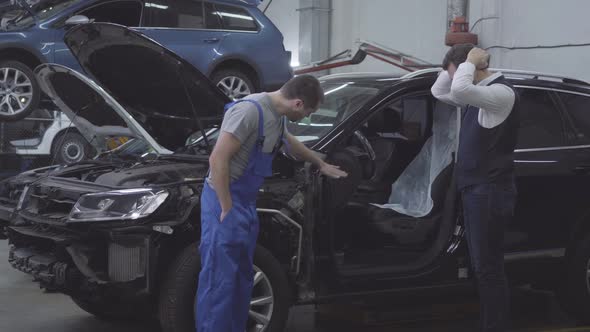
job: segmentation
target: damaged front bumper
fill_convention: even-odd
[[[100,239],[84,239],[69,232],[37,226],[12,226],[8,227],[10,242],[9,262],[13,268],[33,276],[34,280],[39,283],[42,288],[58,291],[68,294],[86,294],[90,296],[97,294],[103,296],[136,297],[150,292],[152,276],[150,261],[155,254],[149,234],[107,234],[108,237]]]
[[[12,218],[13,213],[16,209],[12,206],[11,206],[0,204],[0,224],[8,224]]]

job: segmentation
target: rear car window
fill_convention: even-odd
[[[218,16],[221,20],[224,29],[230,30],[247,31],[257,31],[258,27],[254,19],[247,11],[242,8],[238,7],[219,4],[216,4],[214,14]]]
[[[519,110],[520,126],[518,136],[517,149],[544,148],[564,146],[565,142],[565,123],[560,114],[555,104],[547,91],[541,90],[524,88],[519,91],[521,97]]]
[[[578,143],[586,144],[590,144],[590,98],[589,96],[566,93],[558,93],[559,97],[570,117],[571,117],[572,125]]]
[[[136,27],[140,26],[142,6],[138,1],[117,1],[97,5],[78,13],[96,21],[97,22],[102,22],[113,23],[131,27]]]
[[[156,1],[145,2],[145,6],[150,8],[151,14],[151,19],[150,26],[155,27],[191,29],[203,29],[205,26],[203,14],[203,1],[185,0],[162,1],[158,0]]]
[[[222,24],[221,19],[219,15],[217,15],[215,7],[211,3],[207,2],[205,2],[205,20],[206,28],[209,29],[222,29]]]

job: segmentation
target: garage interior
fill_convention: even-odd
[[[129,133],[136,129],[127,120],[115,119],[117,127],[121,123],[125,130],[86,136],[84,124],[75,121],[78,116],[87,123],[103,122],[104,127],[112,125],[111,118],[117,118],[117,110],[113,112],[112,104],[120,104],[132,117],[148,119],[140,124],[152,129],[141,130],[168,142],[195,144],[196,148],[182,148],[182,153],[209,151],[208,137],[220,126],[212,124],[220,117],[212,111],[197,122],[201,128],[191,128],[196,133],[189,136],[189,129],[175,127],[178,120],[195,122],[177,109],[219,106],[216,93],[222,94],[231,100],[247,96],[251,92],[274,91],[283,78],[269,79],[268,86],[263,80],[262,70],[258,66],[267,66],[267,71],[283,71],[270,58],[282,62],[288,53],[288,75],[310,74],[332,85],[327,95],[337,96],[337,91],[351,86],[367,87],[367,91],[378,85],[362,86],[366,80],[380,81],[378,91],[384,92],[400,80],[420,79],[441,68],[442,59],[453,44],[472,43],[491,54],[490,68],[499,68],[513,76],[514,82],[546,80],[552,84],[565,84],[573,89],[553,87],[549,84],[531,88],[531,90],[547,89],[546,99],[530,97],[540,103],[531,107],[540,109],[543,103],[571,105],[559,94],[574,91],[572,94],[585,97],[590,96],[590,69],[586,63],[590,45],[590,23],[586,13],[590,12],[590,2],[585,0],[133,0],[141,4],[146,14],[140,18],[142,26],[129,29],[146,35],[159,43],[148,47],[151,53],[142,58],[139,46],[146,46],[146,41],[135,39],[128,55],[112,55],[101,63],[82,49],[85,42],[79,41],[102,33],[102,38],[109,34],[98,28],[96,31],[79,30],[72,40],[45,41],[52,56],[45,60],[33,58],[17,48],[11,38],[20,32],[18,15],[28,15],[30,9],[22,9],[29,5],[33,8],[45,1],[67,3],[66,9],[83,3],[106,2],[99,0],[9,0],[6,5],[0,4],[0,17],[17,7],[16,21],[5,15],[6,25],[0,30],[0,114],[6,109],[8,120],[0,118],[0,222],[2,221],[3,204],[18,203],[19,209],[29,201],[25,198],[29,189],[18,189],[10,181],[26,171],[27,177],[37,173],[30,171],[54,165],[69,165],[68,168],[89,160],[102,158],[121,146],[130,146]],[[314,238],[314,250],[327,250],[309,262],[302,261],[301,251],[306,252],[306,241],[301,238],[314,236],[312,231],[308,234],[304,223],[300,223],[296,216],[309,216],[294,210],[290,204],[297,199],[305,199],[291,194],[305,167],[290,167],[288,172],[292,178],[271,188],[285,196],[278,196],[292,208],[260,211],[261,221],[266,214],[278,214],[279,222],[271,221],[300,236],[286,241],[280,255],[286,257],[287,263],[282,264],[299,287],[294,293],[300,305],[290,307],[284,324],[286,332],[476,331],[479,319],[478,296],[471,278],[470,264],[462,258],[457,259],[457,268],[448,273],[463,283],[451,289],[417,286],[413,288],[403,283],[400,289],[390,289],[378,295],[379,291],[371,290],[367,294],[350,292],[350,297],[341,299],[331,291],[330,280],[316,281],[331,275],[317,261],[332,259],[337,266],[337,275],[346,275],[346,262],[352,266],[362,265],[346,254],[354,244],[339,242],[342,238]],[[83,310],[59,290],[36,283],[44,277],[23,264],[38,253],[34,245],[30,252],[12,253],[11,245],[24,243],[26,236],[16,231],[0,232],[0,331],[171,331],[150,317],[130,320],[97,317]],[[559,292],[551,287],[537,287],[520,279],[511,290],[511,331],[590,331],[587,318],[585,323],[563,307]],[[34,99],[21,99],[12,104],[10,94],[24,83],[35,89],[42,89],[30,82],[42,73],[43,62],[54,62],[61,67],[76,63],[75,71],[81,72],[99,63],[108,68],[105,63],[119,57],[115,73],[101,72],[102,68],[86,76],[103,84],[112,84],[104,89],[99,86],[99,94],[95,90],[85,94],[89,84],[69,91],[76,91],[76,96],[67,96],[68,90],[59,90],[60,102],[53,101],[47,95],[53,88],[45,83],[35,109],[21,120],[9,118],[19,112],[11,107]],[[269,28],[260,23],[252,24],[250,21],[259,21],[258,14],[247,14],[255,11],[270,20],[282,37],[283,49],[267,46],[276,41],[276,35],[261,42],[236,38],[238,52],[250,53],[255,47],[268,54],[259,63],[250,65],[236,58],[218,61],[215,47],[208,53],[213,58],[204,60],[178,50],[187,50],[192,42],[189,36],[158,34],[158,31],[216,30],[226,34],[207,37],[203,47],[209,48],[233,33],[240,38],[255,38],[257,33]],[[590,126],[590,114],[586,120],[573,116],[573,122],[579,121],[577,137],[572,133],[564,133],[566,142],[576,141],[567,162],[568,171],[579,177],[569,182],[561,180],[561,173],[550,174],[550,185],[520,190],[519,193],[547,190],[546,201],[529,203],[547,208],[545,215],[567,218],[551,209],[551,198],[559,196],[558,192],[548,192],[560,185],[568,191],[575,181],[581,186],[589,183],[590,140],[585,141],[583,126]],[[173,91],[174,100],[169,114],[157,114],[157,109],[142,118],[142,107],[149,108],[154,103],[163,109],[170,106],[158,96],[140,97],[159,83],[162,92],[186,83],[190,89],[206,89],[202,82],[186,83],[194,77],[209,80],[208,85],[217,86],[221,92],[204,92],[198,95],[188,91]],[[375,238],[375,243],[383,242],[392,261],[399,258],[405,264],[404,260],[413,260],[429,248]],[[578,258],[579,256],[569,256],[571,244],[539,244],[541,250],[527,250],[533,259]],[[146,23],[148,14],[175,8],[179,12],[178,26],[150,27]],[[533,166],[545,163],[562,164],[558,155],[532,156],[544,147],[528,146],[522,152],[529,153],[518,162]],[[418,155],[429,135],[434,135],[432,127],[422,129],[407,128],[405,132],[412,142],[412,135],[421,136],[405,167]],[[174,170],[177,174],[169,175],[164,170],[154,182],[196,182],[191,170]],[[449,251],[461,252],[463,229],[449,227]],[[161,222],[152,229],[158,238],[177,232],[180,226]],[[150,82],[147,73],[141,73],[139,62],[135,58],[158,67],[153,77],[159,77],[161,82]],[[562,206],[581,209],[586,206],[582,189],[570,189],[578,196]],[[59,55],[52,54],[71,50],[78,59],[85,56],[93,61],[82,62],[82,67],[75,60],[59,62]],[[370,235],[355,232],[356,225],[342,224],[347,227],[345,239],[361,239],[372,242]],[[0,225],[0,230],[14,226],[15,228],[28,226],[16,222],[19,210],[3,210],[12,221]],[[134,83],[117,74],[129,68],[139,77],[136,90],[126,87]],[[585,266],[587,287],[578,291],[585,292],[590,307],[590,258]],[[102,160],[99,166],[121,175],[129,169],[126,167],[107,165]],[[564,264],[548,265],[552,273],[565,275],[569,270]],[[178,76],[165,72],[179,64],[192,67]],[[14,87],[8,77],[11,69],[16,69],[24,75],[31,75],[29,82],[13,75]],[[522,256],[519,251],[505,256],[505,261],[520,265]],[[70,176],[78,180],[101,179],[102,169],[95,174]],[[280,332],[267,328],[269,325],[249,325],[248,331]],[[77,23],[62,23],[75,17],[74,13],[63,19],[59,29],[77,28]],[[577,240],[589,239],[587,226],[580,226]],[[126,41],[133,43],[128,35],[113,37],[122,49]],[[316,228],[333,232],[334,220]],[[525,230],[510,229],[517,243]],[[207,10],[220,17],[212,28]],[[386,204],[390,192],[381,201],[371,197],[370,204]],[[301,134],[302,139],[321,139],[320,134]],[[379,184],[358,181],[356,195],[364,186]],[[52,193],[33,192],[37,200]],[[39,14],[31,21],[32,26],[43,21]],[[324,199],[323,208],[339,205]],[[197,2],[202,13],[190,14]],[[46,67],[47,77],[60,71]],[[340,213],[344,217],[350,212],[342,204]],[[51,226],[40,225],[35,231],[47,231]],[[164,129],[157,129],[158,122],[172,125]],[[32,31],[28,43],[38,45]],[[576,110],[590,112],[590,103]],[[132,180],[146,187],[140,175]],[[389,259],[375,257],[375,266]],[[250,8],[248,11],[231,12],[231,8]],[[289,251],[298,245],[300,251],[292,256]],[[401,288],[412,288],[411,296],[401,291]],[[30,67],[29,70],[14,65],[14,61]],[[208,100],[200,106],[191,103],[196,100]],[[80,96],[93,102],[72,101]],[[429,100],[428,113],[437,107]],[[164,61],[151,58],[175,56]],[[574,247],[589,249],[578,241]],[[78,23],[91,25],[99,22],[81,21]],[[103,112],[93,118],[84,114]],[[386,124],[375,132],[389,130]],[[99,139],[105,140],[99,149],[96,144]],[[579,163],[570,168],[570,158]],[[321,122],[317,127],[336,125]],[[425,237],[426,241],[435,241],[435,237]],[[542,212],[529,215],[541,218]],[[361,100],[364,103],[378,93]],[[551,228],[539,226],[540,232]],[[38,242],[38,246],[45,248],[45,242]],[[38,266],[50,264],[39,260]],[[272,306],[266,318],[272,317]],[[325,298],[318,294],[327,290]],[[455,182],[446,182],[445,189]],[[447,192],[440,195],[449,200]],[[18,95],[28,96],[28,90]],[[446,218],[446,210],[439,212]],[[394,185],[390,180],[385,187]],[[187,44],[181,47],[172,43]],[[109,98],[100,93],[112,94]],[[371,126],[370,118],[365,126]],[[397,252],[399,248],[409,251]]]

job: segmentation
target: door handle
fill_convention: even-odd
[[[218,38],[207,38],[209,39],[204,39],[204,42],[207,43],[216,43],[220,41],[220,39]]]

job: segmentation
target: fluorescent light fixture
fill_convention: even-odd
[[[516,160],[513,162],[518,163],[556,163],[559,161],[551,160]]]
[[[304,126],[321,127],[332,127],[333,125],[334,124],[329,124],[311,123],[308,124],[304,123],[297,123],[298,126]]]
[[[249,16],[222,12],[216,11],[218,12],[214,12],[214,14],[224,17],[238,18],[239,19],[248,20],[253,21],[253,18]]]
[[[147,3],[146,1],[145,6],[146,7],[148,7],[160,9],[164,9],[164,10],[169,8],[169,6],[163,5],[152,3]]]
[[[345,84],[344,84],[336,88],[329,90],[325,92],[324,91],[324,95],[327,95],[339,90],[340,90],[348,86],[349,84],[347,83]]]

